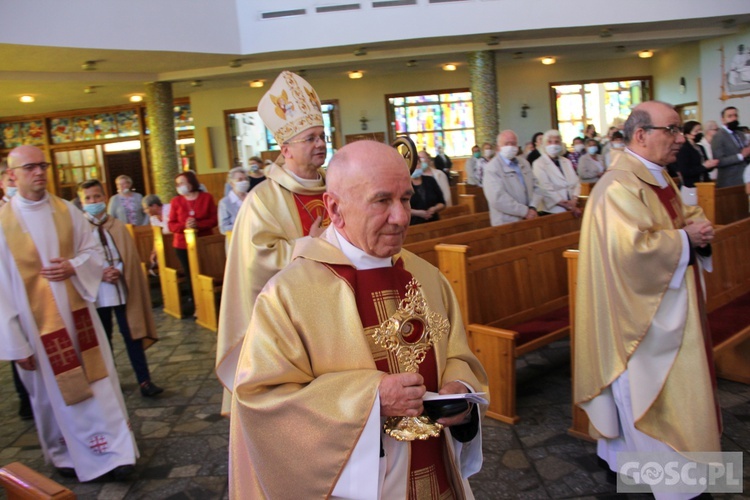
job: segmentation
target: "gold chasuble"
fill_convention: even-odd
[[[93,396],[89,384],[108,376],[86,301],[79,294],[68,278],[65,282],[75,328],[75,343],[66,328],[48,281],[39,273],[43,265],[33,239],[9,204],[5,209],[0,211],[0,221],[4,234],[14,236],[6,240],[24,283],[32,313],[39,330],[44,348],[65,403],[72,406]],[[70,260],[75,257],[74,232],[68,207],[61,199],[50,195],[49,200],[52,210],[52,215],[59,241],[59,256]],[[80,347],[81,360],[76,353],[75,344]]]
[[[706,220],[701,208],[683,205],[672,180],[665,175],[667,187],[663,189],[641,160],[629,153],[620,155],[593,189],[585,210],[581,233],[575,318],[574,401],[589,414],[592,437],[614,439],[620,435],[616,411],[613,418],[611,385],[636,360],[644,383],[632,384],[634,373],[630,373],[631,402],[641,410],[633,415],[635,428],[681,452],[720,451],[720,420],[717,414],[712,356],[703,307],[699,273],[692,259],[678,289],[669,288],[680,261],[683,244],[680,228],[690,221]],[[669,316],[671,310],[662,307],[665,296],[686,298],[677,303],[684,314],[679,317]],[[663,319],[668,317],[676,325],[667,330]],[[663,323],[653,321],[658,314]]]
[[[373,332],[396,312],[407,291],[407,287],[413,278],[411,274],[403,268],[403,261],[399,258],[392,267],[363,270],[357,270],[351,266],[329,265],[332,271],[347,282],[355,295],[358,311],[378,370],[390,374],[400,373],[407,371],[394,352],[378,345],[372,338]],[[446,469],[445,434],[441,433],[439,437],[423,440],[410,441],[409,499],[443,499],[458,498],[452,485],[453,481]],[[434,350],[429,348],[424,359],[418,366],[418,371],[423,377],[427,391],[438,392],[438,376]],[[404,340],[410,343],[419,342],[424,325],[418,322],[412,322],[413,329]]]
[[[334,231],[329,227],[320,238],[304,238],[296,244],[294,261],[270,280],[258,297],[239,359],[230,422],[229,488],[231,498],[323,498],[331,496],[358,444],[375,439],[371,465],[356,470],[377,482],[384,445],[411,446],[411,457],[392,465],[385,478],[396,478],[404,495],[422,498],[462,498],[469,481],[461,480],[450,428],[442,429],[443,436],[422,442],[401,443],[384,434],[376,401],[382,376],[402,370],[399,364],[387,350],[376,346],[369,333],[396,310],[412,276],[421,284],[423,296],[430,310],[449,320],[449,332],[431,347],[420,367],[428,389],[435,390],[450,381],[462,381],[477,392],[486,391],[486,374],[468,346],[458,304],[447,280],[430,264],[406,251],[394,257],[397,263],[393,268],[359,272],[339,249]],[[375,427],[367,425],[374,413]],[[471,445],[481,446],[479,438]]]

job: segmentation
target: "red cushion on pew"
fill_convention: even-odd
[[[519,346],[542,337],[547,334],[557,331],[569,325],[569,308],[566,306],[542,316],[537,317],[532,320],[514,325],[508,328],[519,333],[517,340],[517,346]]]
[[[714,347],[727,340],[735,333],[746,327],[750,324],[750,292],[740,297],[708,314],[708,322]]]

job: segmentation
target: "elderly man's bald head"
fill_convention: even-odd
[[[410,218],[410,199],[413,193],[409,171],[402,156],[392,147],[373,141],[357,141],[342,148],[333,157],[328,168],[326,178],[327,191],[324,196],[324,201],[334,227],[346,240],[369,255],[383,258],[399,253],[405,237]]]
[[[518,138],[516,133],[513,130],[507,129],[500,132],[497,137],[497,146],[500,147],[507,145],[513,145],[518,146]]]

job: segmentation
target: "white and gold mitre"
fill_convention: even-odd
[[[311,127],[323,126],[320,100],[316,92],[308,82],[298,75],[289,71],[283,71],[276,79],[268,91],[261,99],[258,105],[258,112],[265,125],[270,129],[279,145]]]

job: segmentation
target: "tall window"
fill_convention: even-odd
[[[229,154],[232,167],[246,165],[249,158],[255,156],[261,156],[264,152],[280,150],[280,146],[275,140],[270,130],[266,128],[255,108],[232,110],[225,111],[226,124],[230,147]],[[336,100],[321,102],[324,132],[331,140],[327,144],[327,161],[331,158],[341,141],[339,135],[337,124],[339,120],[338,115],[338,104]]]
[[[419,150],[425,149],[430,155],[435,155],[438,146],[443,146],[447,156],[462,156],[470,154],[471,148],[475,143],[472,95],[467,89],[436,91],[432,93],[390,95],[386,96],[390,124],[389,131],[389,138],[392,142],[398,135],[407,135],[412,139]]]
[[[574,82],[551,84],[550,89],[554,104],[554,122],[561,133],[564,142],[570,146],[574,137],[582,137],[587,125],[593,124],[600,135],[605,136],[609,127],[619,120],[625,120],[634,106],[650,98],[651,86],[651,77],[646,77],[614,81]]]

